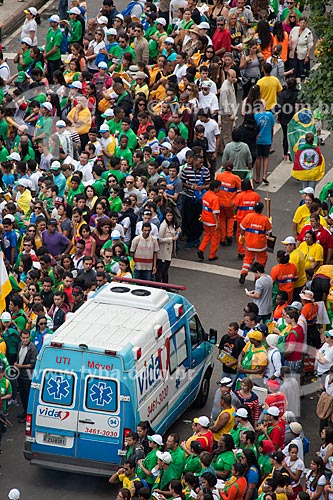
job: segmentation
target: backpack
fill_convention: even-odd
[[[140,6],[141,10],[142,10],[140,16],[141,16],[143,12],[143,8],[140,2],[132,1],[131,1],[124,10],[121,11],[121,14],[124,16],[130,16],[130,14],[132,10],[135,6]]]
[[[310,449],[310,441],[304,433],[302,438],[303,448],[303,452],[305,456],[309,451]]]
[[[286,338],[290,333],[294,333],[295,337],[296,337],[296,341],[298,341],[298,334],[295,330],[291,330],[281,337],[280,335],[278,342],[277,347],[280,351],[283,356],[285,352],[285,348]]]

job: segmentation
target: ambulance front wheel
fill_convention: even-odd
[[[207,401],[209,393],[210,383],[211,373],[210,371],[206,371],[206,372],[201,383],[200,389],[198,394],[193,404],[193,406],[199,408],[203,408],[205,405]]]

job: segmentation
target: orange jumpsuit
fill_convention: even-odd
[[[216,179],[222,183],[218,194],[220,205],[220,215],[219,219],[220,231],[220,239],[221,243],[225,242],[226,237],[231,238],[233,237],[234,218],[234,199],[237,193],[241,188],[241,178],[230,171],[225,171],[217,174]]]
[[[236,211],[237,230],[236,235],[238,247],[238,255],[244,255],[245,251],[244,244],[239,242],[240,230],[241,232],[240,225],[241,221],[245,218],[245,216],[252,212],[255,204],[261,200],[259,194],[251,190],[242,191],[236,195],[234,199],[234,203],[236,207],[237,213]]]
[[[297,269],[294,264],[289,262],[290,263],[284,264],[280,263],[273,267],[270,274],[273,282],[277,282],[279,291],[280,289],[288,293],[288,303],[290,304],[292,301],[294,288],[294,284],[297,279]]]
[[[266,233],[272,229],[271,222],[267,216],[253,212],[247,215],[242,221],[240,225],[241,230],[245,230],[245,256],[243,262],[241,273],[247,275],[252,264],[255,260],[265,266],[267,261],[267,242]]]
[[[202,200],[202,209],[201,220],[203,224],[204,236],[198,249],[204,253],[210,242],[210,247],[209,258],[215,258],[217,250],[219,246],[219,231],[216,226],[216,222],[214,214],[219,214],[220,210],[220,204],[219,199],[217,194],[210,190],[203,195]]]

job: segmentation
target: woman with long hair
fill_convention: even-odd
[[[87,68],[87,64],[85,55],[83,47],[78,43],[76,42],[71,44],[71,51],[74,57],[78,59],[79,64],[80,72],[85,71],[86,71]]]
[[[90,185],[89,185],[85,187],[84,192],[86,199],[86,204],[91,211],[94,211],[95,209],[95,205],[98,199],[98,197],[96,191],[94,187]]]
[[[244,500],[253,500],[257,499],[258,495],[258,487],[261,482],[261,473],[259,465],[256,457],[252,449],[248,449],[242,450],[241,463],[246,466],[246,470],[245,475],[247,482],[247,490],[245,495]]]
[[[231,470],[236,461],[235,454],[234,456],[233,449],[235,448],[235,444],[233,438],[230,434],[222,434],[219,439],[218,443],[218,447],[213,451],[213,455],[212,466],[216,472],[217,478],[225,481],[229,479],[231,475]]]
[[[244,407],[244,405],[248,406],[252,413],[254,422],[254,428],[259,419],[260,413],[259,403],[258,396],[252,391],[253,387],[253,383],[251,379],[246,377],[241,380],[240,389],[236,391],[236,395]]]
[[[301,477],[305,468],[304,462],[299,456],[299,449],[297,445],[293,443],[291,443],[288,448],[288,455],[285,459],[285,467],[290,477],[291,481],[291,486],[293,490],[293,496],[291,500],[295,500],[297,496],[298,492],[303,491],[302,485],[300,483]]]
[[[67,85],[74,83],[72,82],[78,80],[80,73],[80,65],[79,61],[76,57],[72,57],[69,62],[68,65],[68,69],[65,70],[63,74]]]
[[[329,462],[329,458],[333,455],[333,427],[327,426],[322,429],[320,436],[322,440],[320,448],[318,454],[322,459],[324,464],[325,469],[325,473],[331,473],[331,466]]]
[[[245,476],[246,472],[246,467],[241,462],[237,462],[232,465],[231,471],[232,477],[226,482],[222,493],[220,493],[222,500],[244,500],[247,487],[247,481]]]
[[[97,256],[100,256],[100,251],[103,246],[105,242],[109,240],[111,236],[111,223],[110,219],[106,218],[102,218],[98,220],[97,225],[93,233],[93,236],[96,241],[96,248],[95,252]]]
[[[252,39],[248,44],[248,54],[244,51],[241,56],[239,68],[240,68],[242,81],[243,92],[242,99],[246,99],[251,88],[251,87],[255,85],[261,75],[261,65],[263,60],[263,56],[258,49],[257,39]]]
[[[325,469],[323,459],[318,456],[312,459],[310,465],[310,470],[306,476],[305,486],[305,490],[310,496],[311,500],[323,500],[324,498],[323,491],[324,493],[324,487],[326,484],[326,478],[324,474]]]
[[[229,13],[227,24],[227,28],[229,29],[231,37],[231,47],[233,58],[238,66],[240,59],[243,48],[242,42],[245,34],[244,30],[237,17],[237,12]]]
[[[165,218],[161,225],[159,229],[159,250],[157,256],[157,264],[156,281],[166,283],[168,283],[168,271],[170,266],[175,243],[179,238],[181,230],[177,225],[175,218],[174,213],[171,209],[167,209],[165,213]]]
[[[96,241],[91,234],[90,228],[88,224],[82,224],[80,227],[79,232],[80,238],[84,240],[85,242],[85,248],[83,254],[88,256],[95,257]]]
[[[257,138],[260,131],[260,127],[257,124],[254,118],[254,113],[246,113],[242,124],[239,128],[241,142],[245,142],[248,146],[250,150],[252,158],[252,165],[254,167],[257,156]]]
[[[298,26],[299,20],[298,14],[294,11],[290,11],[287,16],[285,20],[282,24],[283,30],[289,35],[291,31],[294,27]]]
[[[270,28],[268,21],[264,20],[260,20],[257,25],[257,36],[260,40],[260,49],[264,59],[265,62],[267,58],[272,55],[273,38],[271,33]]]
[[[280,44],[282,47],[281,55],[281,59],[286,63],[288,56],[288,48],[289,38],[288,34],[283,28],[282,22],[280,21],[276,21],[273,27],[273,46],[277,45],[275,44]]]
[[[214,45],[208,45],[205,50],[200,60],[200,61],[199,65],[204,64],[208,66],[208,68],[210,64],[213,60],[215,56],[215,50],[213,46]]]

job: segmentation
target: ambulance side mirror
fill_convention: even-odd
[[[212,344],[214,345],[217,344],[217,330],[213,329],[210,329],[209,332],[208,337],[208,341]]]

